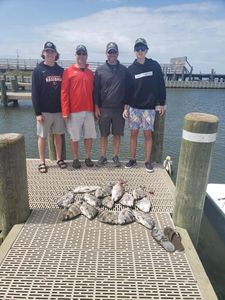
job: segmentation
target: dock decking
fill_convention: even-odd
[[[4,300],[17,299],[31,299],[78,300],[85,299],[100,300],[145,299],[149,300],[165,299],[184,300],[216,299],[215,295],[190,242],[182,235],[185,248],[185,252],[168,253],[155,242],[151,235],[151,231],[137,223],[121,226],[114,226],[101,223],[96,219],[91,221],[83,216],[67,222],[61,222],[62,211],[58,209],[55,201],[69,189],[81,185],[100,185],[122,179],[126,180],[128,189],[143,186],[154,192],[151,196],[152,206],[152,215],[155,220],[157,227],[174,226],[170,216],[174,203],[174,186],[166,172],[160,165],[156,165],[154,174],[148,174],[143,167],[143,163],[139,163],[135,168],[128,170],[121,168],[114,168],[110,163],[102,168],[87,168],[82,163],[82,169],[74,170],[69,161],[67,169],[62,170],[58,168],[54,162],[47,161],[49,168],[47,174],[39,174],[37,170],[38,160],[28,159],[27,164],[28,182],[30,205],[32,212],[25,225],[15,225],[0,249],[0,299]],[[122,206],[117,203],[114,210],[121,210]]]

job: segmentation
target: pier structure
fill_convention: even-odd
[[[215,293],[200,261],[186,229],[174,226],[173,219],[174,207],[180,207],[180,200],[174,185],[171,179],[161,163],[162,159],[158,154],[152,158],[154,162],[154,173],[147,173],[144,166],[144,162],[139,162],[133,169],[116,168],[109,162],[105,167],[98,167],[88,168],[82,160],[82,169],[74,170],[72,166],[72,161],[67,161],[68,169],[61,169],[57,166],[56,161],[47,160],[48,171],[45,175],[38,172],[39,159],[26,159],[27,180],[29,207],[32,211],[25,223],[14,225],[2,244],[0,248],[0,298],[5,300],[16,299],[36,300],[85,299],[99,300],[106,299],[136,299],[209,300],[217,299]],[[126,181],[126,191],[131,191],[141,186],[145,189],[151,202],[151,215],[155,222],[155,227],[162,230],[168,226],[175,229],[180,233],[185,250],[181,252],[177,251],[169,253],[152,237],[151,230],[136,222],[125,225],[111,225],[99,222],[98,218],[90,220],[82,216],[63,223],[63,211],[56,206],[58,199],[70,190],[80,186],[100,186],[116,182],[121,179]],[[20,163],[17,170],[13,167],[11,172],[0,172],[2,182],[8,182],[7,190],[3,183],[0,192],[4,189],[2,202],[6,204],[1,211],[8,214],[6,220],[0,213],[0,226],[5,224],[10,218],[10,210],[17,212],[16,201],[12,202],[9,194],[11,181],[10,176],[15,179],[21,168]],[[156,121],[158,136],[153,136],[154,145],[153,150],[162,150],[164,117]],[[6,148],[11,146],[6,143],[4,137],[0,149],[3,159],[6,155],[12,165],[13,161]],[[206,160],[211,152],[204,151],[205,143],[200,134],[202,151]],[[189,149],[200,146],[191,144],[194,134],[188,134]],[[188,191],[188,200],[196,189],[193,183]],[[120,211],[124,208],[118,201],[112,210]],[[1,170],[9,164],[6,159],[1,160]],[[181,214],[179,218],[186,214],[184,208],[174,212]],[[198,191],[203,195],[205,186],[204,181]],[[208,141],[208,125],[204,133]],[[181,181],[180,190],[185,186]],[[196,230],[187,226],[188,231]],[[193,213],[190,213],[189,224],[192,217]],[[186,201],[182,207],[191,201]],[[19,191],[16,187],[15,195]],[[203,173],[209,173],[203,169]],[[198,172],[203,168],[199,167]],[[200,124],[200,128],[205,127]]]
[[[198,73],[194,72],[194,68],[188,60],[187,56],[182,56],[184,57],[179,57],[171,58],[169,63],[160,63],[162,70],[164,74],[165,81],[200,81],[221,82],[225,82],[225,74],[217,74],[213,68],[209,73],[205,73],[199,72]],[[43,60],[39,59],[0,59],[0,72],[13,71],[26,71],[30,72]],[[59,60],[58,63],[60,65],[64,68],[66,68],[75,62],[73,60]],[[88,62],[89,68],[93,71],[95,71],[97,67],[103,64],[105,62]],[[132,63],[123,62],[124,66],[128,66]],[[23,80],[20,81],[23,82]]]
[[[82,161],[82,168],[78,170],[72,169],[72,161],[67,161],[69,168],[61,170],[57,167],[55,161],[46,161],[49,168],[47,174],[40,174],[37,170],[38,160],[32,159],[26,159],[27,170],[29,201],[32,212],[25,224],[19,224],[14,226],[4,241],[0,249],[0,298],[5,300],[16,299],[36,300],[45,299],[74,299],[78,300],[85,299],[98,300],[113,299],[138,299],[155,300],[159,299],[184,300],[212,300],[217,299],[186,230],[179,228],[185,251],[168,253],[152,238],[150,230],[136,222],[128,225],[110,225],[101,223],[96,219],[90,220],[83,216],[66,222],[62,222],[62,210],[57,207],[56,201],[70,189],[83,185],[102,185],[122,179],[127,180],[127,189],[133,189],[143,185],[147,191],[151,191],[150,197],[152,204],[151,214],[156,223],[156,227],[162,229],[167,226],[175,227],[171,216],[175,200],[174,195],[175,188],[165,169],[159,164],[155,164],[155,173],[149,174],[145,171],[143,162],[139,162],[136,167],[130,170],[123,168],[115,168],[111,162],[103,168],[95,167],[88,169]],[[122,207],[118,202],[113,210],[120,211]]]

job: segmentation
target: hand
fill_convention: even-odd
[[[69,118],[69,116],[62,116],[65,122],[67,122]]]
[[[158,111],[160,116],[163,116],[165,112],[165,106],[157,106],[156,111]]]
[[[42,123],[44,122],[44,116],[43,115],[40,115],[36,116],[36,118],[37,122]]]
[[[95,106],[95,116],[98,120],[100,118],[101,114],[101,112],[98,106]]]
[[[128,118],[128,110],[129,109],[125,108],[122,115],[123,115],[123,118],[126,119]]]

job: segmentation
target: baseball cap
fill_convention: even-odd
[[[52,50],[56,52],[57,53],[58,53],[56,49],[56,46],[51,42],[49,41],[45,43],[44,46],[44,51],[47,50]]]
[[[113,50],[117,52],[118,52],[118,47],[116,43],[114,42],[109,42],[106,47],[106,50],[107,54],[110,50]]]
[[[76,54],[80,51],[82,51],[86,53],[87,55],[87,48],[83,45],[81,44],[77,46],[76,49]]]
[[[149,49],[146,41],[144,38],[139,38],[137,39],[136,40],[134,46],[134,48],[139,44],[143,45],[147,47],[147,49]]]

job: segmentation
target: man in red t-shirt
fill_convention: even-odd
[[[84,137],[85,152],[86,156],[85,163],[88,167],[92,167],[94,165],[90,158],[92,143],[92,139],[96,138],[96,134],[94,118],[93,91],[93,84],[94,76],[92,71],[88,69],[87,58],[87,48],[83,45],[78,45],[76,49],[76,63],[72,65],[64,71],[61,92],[61,97],[62,115],[66,122],[68,131],[71,138],[71,149],[73,160],[72,168],[78,169],[82,166],[78,158],[78,142],[80,139],[82,133]]]

